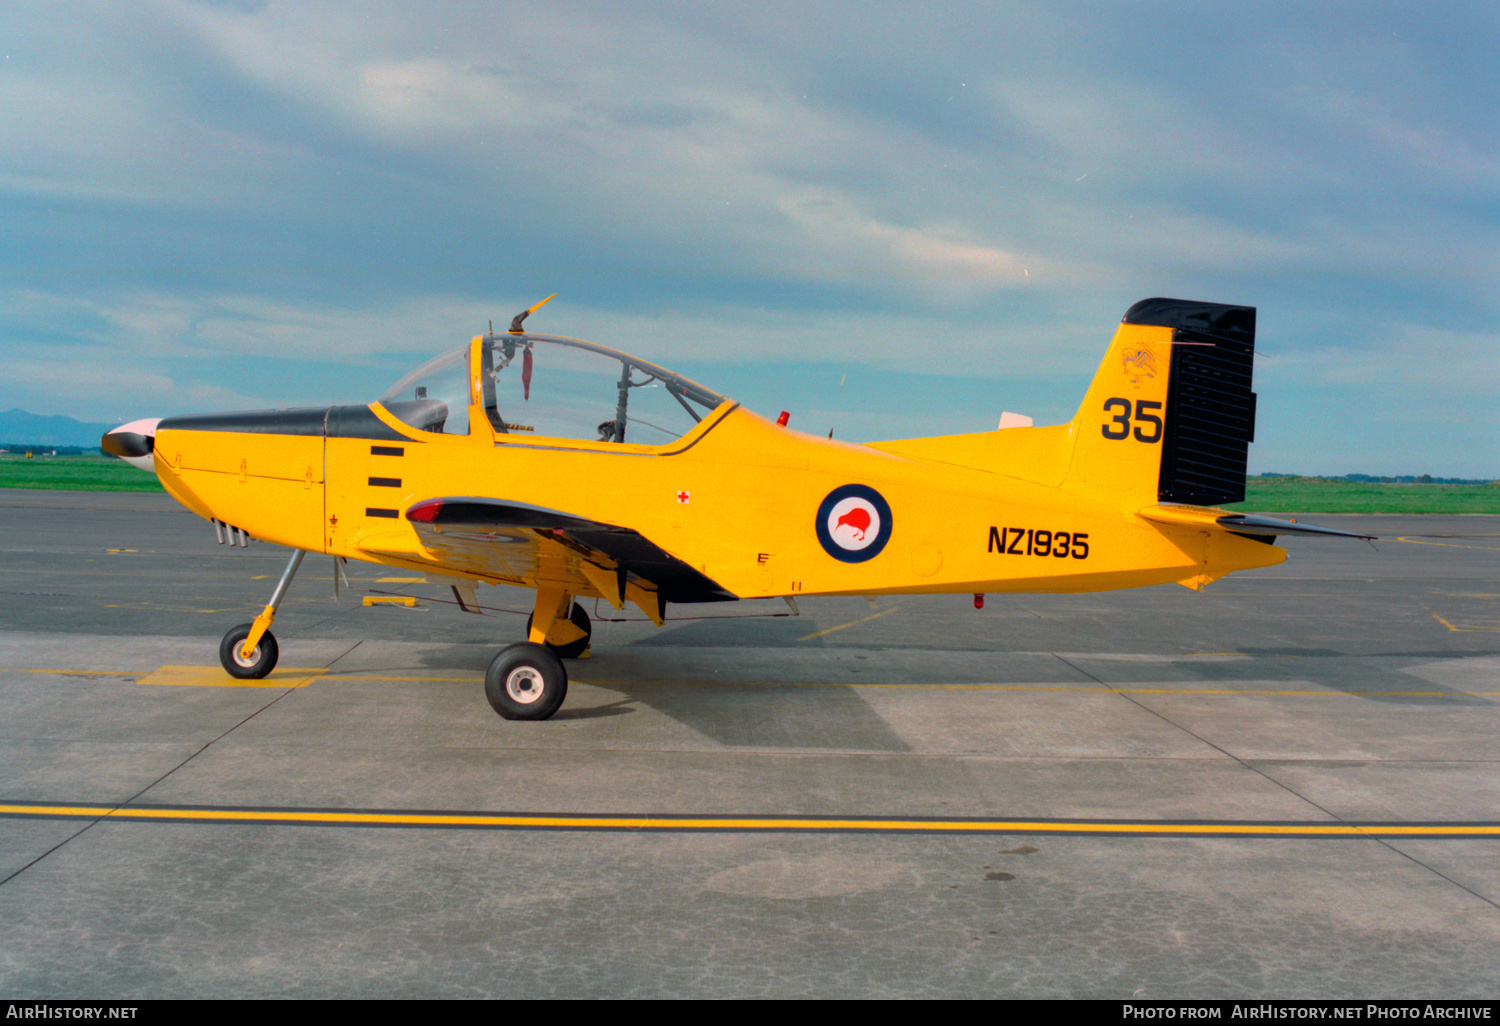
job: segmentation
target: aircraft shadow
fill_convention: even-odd
[[[911,746],[891,730],[888,724],[867,704],[855,688],[846,686],[782,687],[750,684],[676,685],[644,681],[638,684],[614,681],[598,685],[623,697],[606,708],[613,710],[622,705],[649,708],[728,748],[859,751],[895,753],[911,751]],[[595,714],[590,710],[571,710],[566,705],[556,718],[584,717]]]
[[[632,647],[734,647],[785,648],[799,645],[799,639],[814,629],[806,618],[764,616],[697,620],[673,624],[670,620],[663,628],[629,643]],[[800,642],[803,647],[811,642]]]
[[[1270,660],[1287,659],[1286,663],[1251,664],[1253,672],[1272,665],[1285,677],[1311,680],[1322,686],[1359,698],[1388,705],[1429,705],[1435,702],[1450,705],[1493,707],[1495,700],[1406,671],[1422,662],[1453,660],[1459,662],[1474,657],[1476,653],[1413,651],[1407,652],[1353,653],[1327,649],[1287,647],[1270,648],[1242,647],[1237,650],[1246,655]],[[1351,663],[1356,664],[1357,672],[1351,674]]]
[[[597,650],[590,660],[570,660],[565,663],[570,679],[618,694],[620,699],[591,708],[580,705],[571,696],[554,719],[582,721],[626,715],[644,708],[655,711],[726,747],[808,750],[849,750],[900,753],[911,749],[866,702],[857,689],[849,686],[685,681],[682,677],[682,664],[668,651],[640,644]],[[416,661],[423,669],[471,672],[482,677],[495,651],[487,646],[435,646],[422,652]],[[732,640],[738,647],[756,647],[741,634]]]

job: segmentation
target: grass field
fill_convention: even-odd
[[[1445,514],[1477,513],[1500,514],[1500,483],[1465,485],[1362,483],[1338,479],[1294,477],[1256,478],[1247,481],[1247,501],[1225,507],[1233,510],[1263,512]],[[0,455],[0,488],[10,488],[158,492],[164,491],[156,478],[115,459],[97,455],[36,457],[30,461],[19,455]]]
[[[0,488],[101,491],[160,492],[164,490],[155,476],[137,469],[117,459],[100,455],[40,456],[27,460],[23,454],[0,455]]]
[[[1464,485],[1369,483],[1327,478],[1279,477],[1275,478],[1251,478],[1247,481],[1246,501],[1224,507],[1235,511],[1274,512],[1434,514],[1500,514],[1500,484]]]

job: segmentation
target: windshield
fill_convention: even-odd
[[[666,444],[691,430],[700,419],[724,401],[722,396],[672,372],[614,350],[564,337],[504,333],[487,335],[482,340],[480,376],[485,415],[498,434],[652,445]],[[450,434],[467,434],[467,348],[430,361],[397,382],[380,400],[395,416],[418,430]]]
[[[403,377],[380,397],[380,401],[393,415],[410,426],[426,432],[463,435],[468,433],[468,350],[467,346],[428,361]]]

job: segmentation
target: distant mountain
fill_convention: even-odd
[[[97,449],[101,435],[119,425],[103,423],[86,423],[63,415],[36,415],[17,408],[0,413],[0,447],[29,446],[74,446]]]

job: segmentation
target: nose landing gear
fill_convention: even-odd
[[[275,667],[279,658],[279,647],[269,628],[274,619],[276,611],[305,555],[303,550],[295,549],[265,609],[252,623],[238,625],[227,632],[221,641],[219,653],[222,667],[232,676],[239,679],[261,679],[268,675]]]

